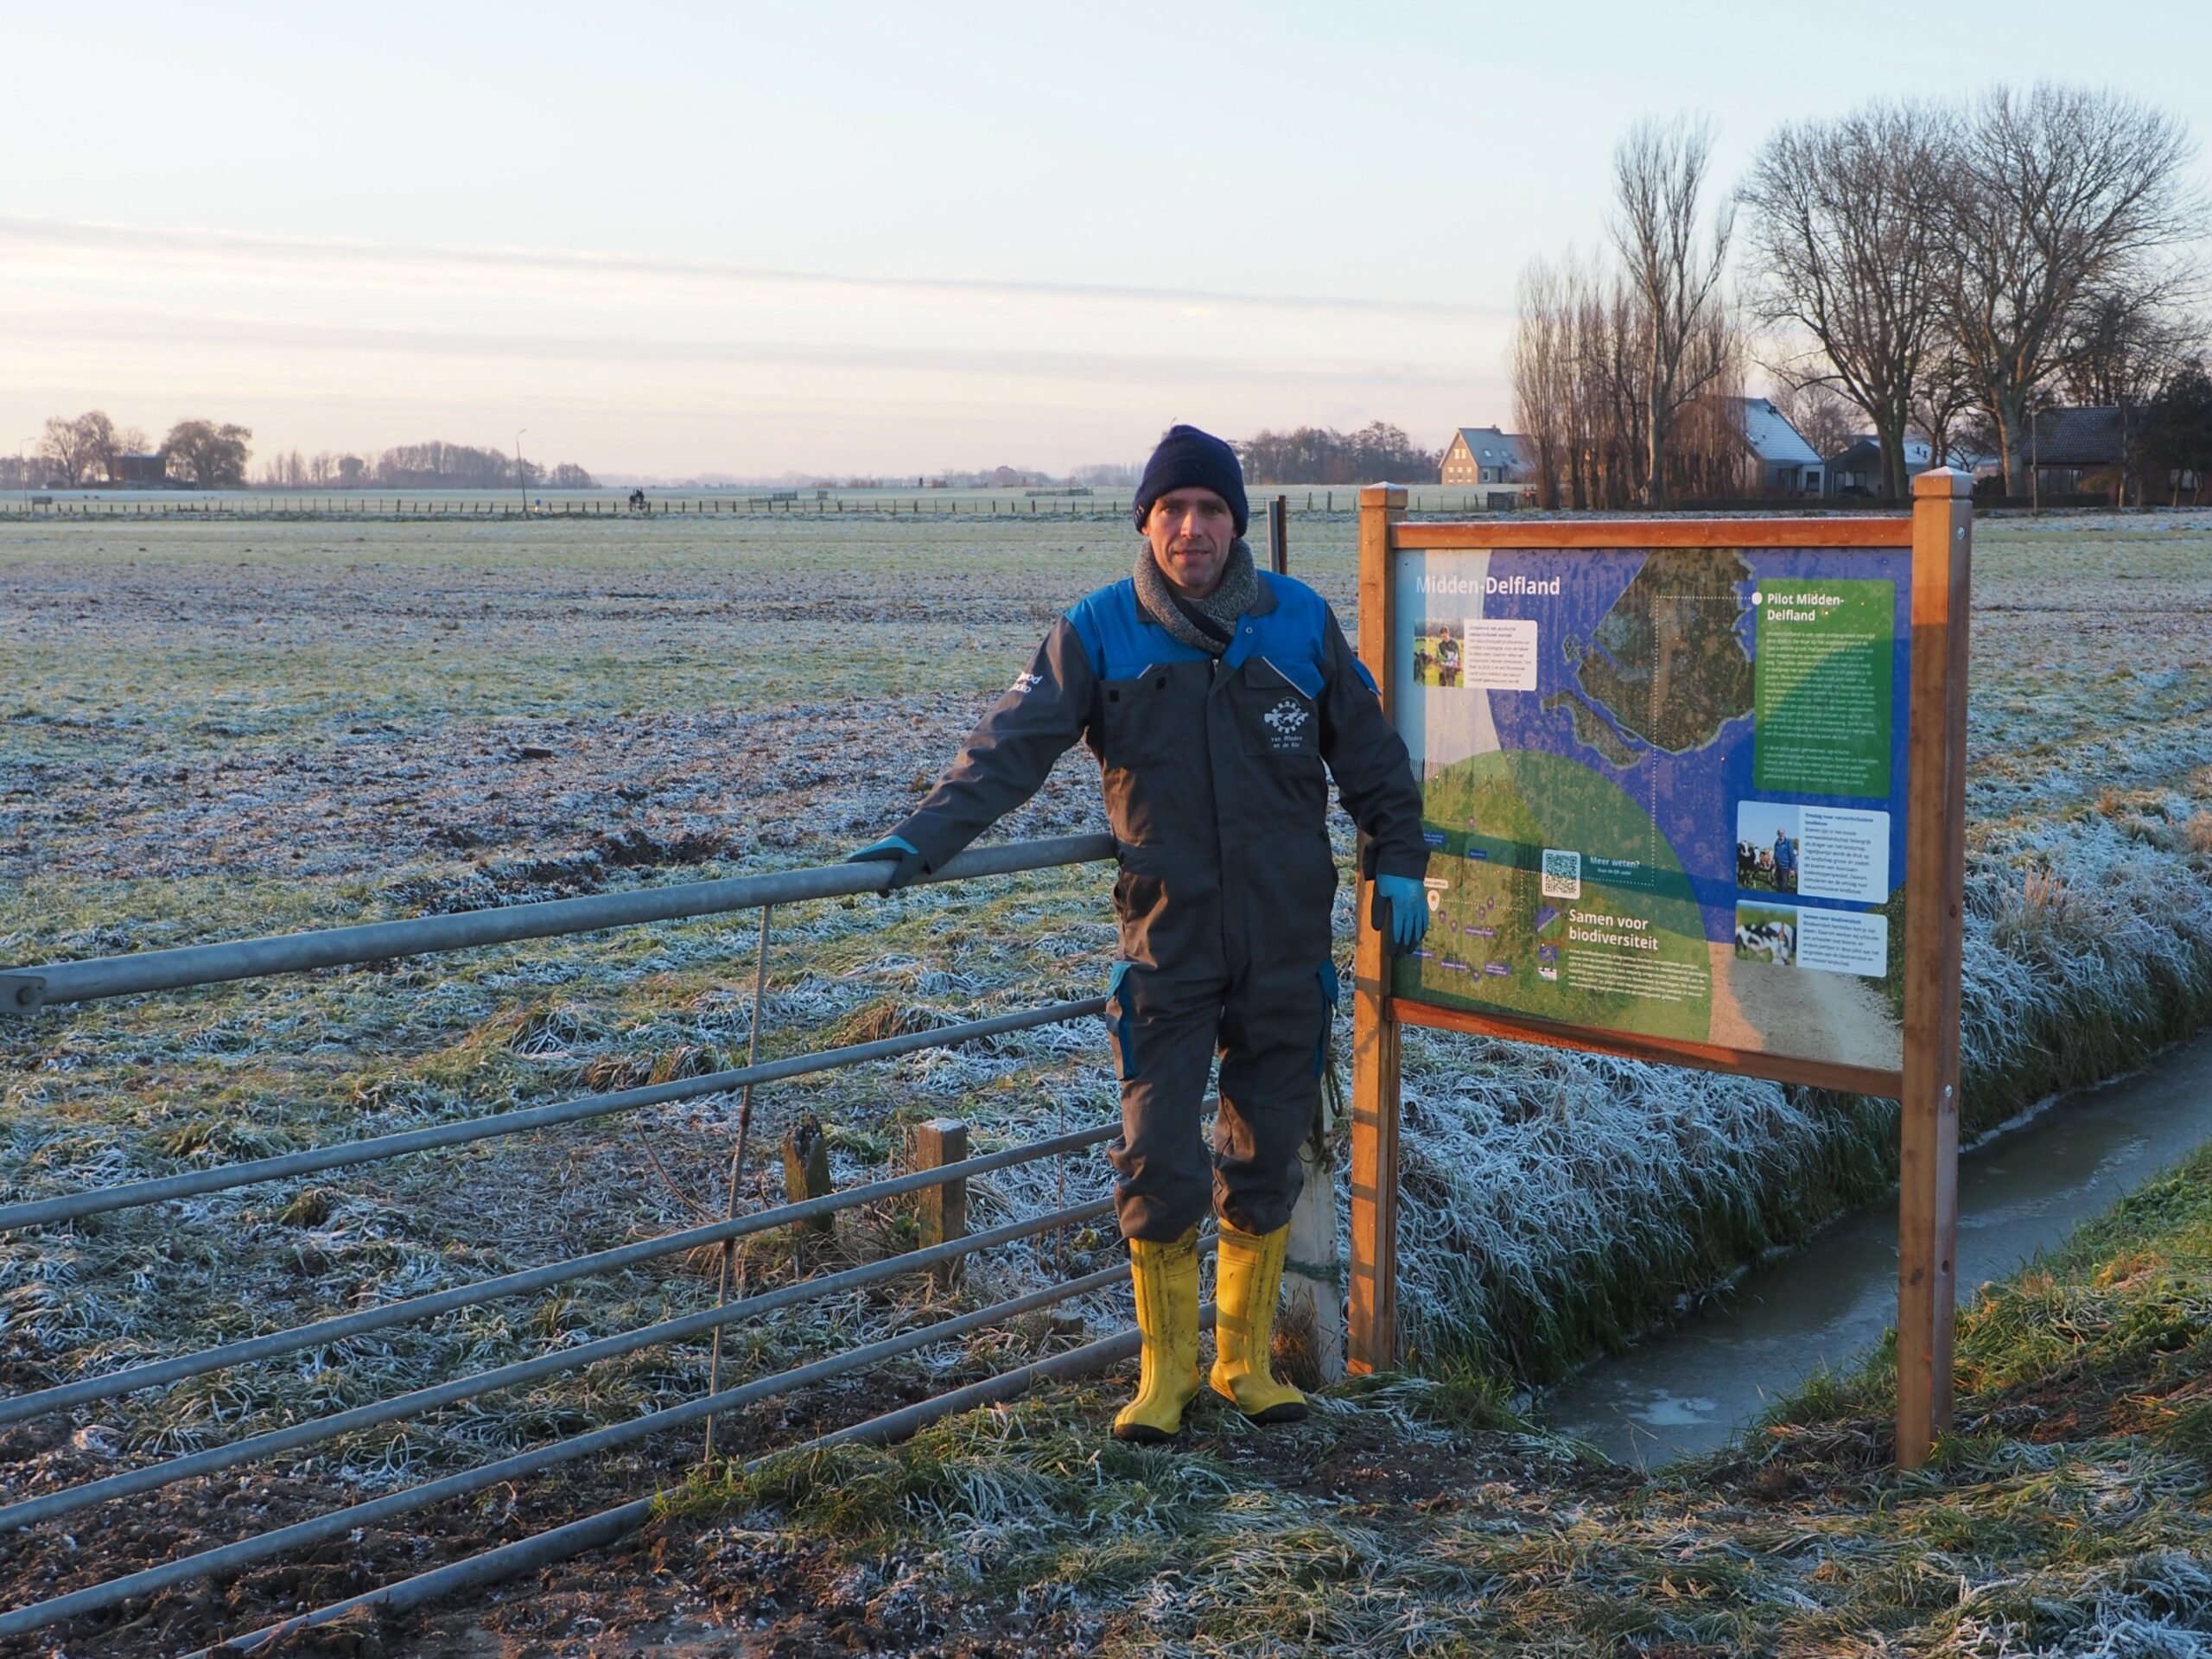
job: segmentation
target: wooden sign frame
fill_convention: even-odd
[[[1380,933],[1363,925],[1356,931],[1347,1366],[1354,1373],[1388,1369],[1396,1358],[1396,1254],[1401,1026],[1415,1024],[1896,1098],[1901,1101],[1897,1459],[1904,1467],[1919,1467],[1952,1415],[1967,631],[1972,536],[1971,479],[1943,467],[1916,478],[1911,514],[1820,518],[1679,518],[1407,524],[1405,489],[1375,486],[1361,492],[1358,645],[1394,718],[1395,556],[1414,550],[1719,549],[1886,549],[1910,554],[1903,1065],[1897,1071],[1819,1062],[1716,1046],[1600,1032],[1533,1018],[1507,1018],[1394,999]],[[1373,896],[1363,879],[1354,915],[1365,918]]]

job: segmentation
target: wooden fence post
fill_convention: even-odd
[[[1399,1028],[1388,996],[1389,963],[1379,932],[1369,924],[1372,884],[1362,874],[1354,899],[1353,1074],[1351,1147],[1351,1257],[1348,1289],[1347,1370],[1358,1375],[1389,1369],[1396,1363],[1395,1261],[1399,1113]],[[1385,716],[1389,715],[1389,657],[1393,604],[1390,556],[1394,530],[1406,517],[1407,492],[1402,487],[1376,485],[1360,492],[1358,654],[1382,690]]]
[[[794,1203],[829,1194],[833,1189],[827,1141],[817,1118],[810,1113],[804,1116],[787,1135],[782,1146],[786,1203]],[[836,1216],[823,1215],[797,1224],[795,1233],[834,1233]]]
[[[1951,1425],[1955,1373],[1955,1266],[1968,602],[1971,554],[1971,478],[1945,467],[1915,478],[1908,750],[1909,825],[1904,959],[1904,1036],[1900,1161],[1897,1458],[1903,1469],[1924,1465],[1936,1436]]]
[[[920,1220],[920,1243],[925,1248],[965,1236],[967,1191],[964,1178],[956,1177],[916,1193]],[[960,1119],[940,1116],[914,1126],[912,1166],[916,1171],[936,1168],[964,1160],[969,1155],[969,1125]],[[963,1259],[956,1258],[932,1268],[932,1278],[940,1289],[950,1289],[958,1280]]]
[[[1323,1386],[1342,1380],[1345,1371],[1344,1310],[1337,1239],[1338,1209],[1335,1160],[1332,1151],[1310,1136],[1300,1147],[1299,1157],[1304,1184],[1291,1217],[1287,1243],[1283,1307],[1277,1328],[1290,1350],[1302,1351],[1313,1369],[1313,1382]]]

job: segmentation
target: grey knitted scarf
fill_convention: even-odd
[[[1259,586],[1251,552],[1245,540],[1233,540],[1219,584],[1203,600],[1187,601],[1175,593],[1159,569],[1148,544],[1140,550],[1134,573],[1137,597],[1146,612],[1178,641],[1217,658],[1226,652],[1234,637],[1233,624],[1259,600]]]

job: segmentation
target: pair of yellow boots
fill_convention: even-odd
[[[1195,1225],[1179,1239],[1167,1243],[1130,1241],[1136,1313],[1142,1339],[1140,1391],[1114,1420],[1113,1434],[1126,1442],[1156,1443],[1172,1440],[1181,1429],[1184,1409],[1198,1391],[1198,1254]],[[1216,1279],[1217,1357],[1210,1375],[1211,1386],[1255,1424],[1300,1421],[1308,1414],[1304,1395],[1272,1376],[1268,1353],[1287,1240],[1288,1225],[1262,1236],[1240,1232],[1224,1222],[1219,1231]]]

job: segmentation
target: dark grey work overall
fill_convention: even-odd
[[[1427,868],[1419,798],[1407,753],[1325,602],[1300,582],[1262,573],[1260,596],[1220,659],[1176,640],[1145,612],[1129,580],[1090,595],[1053,626],[1027,671],[991,709],[921,807],[897,830],[934,869],[1040,786],[1058,756],[1081,740],[1098,756],[1121,869],[1115,896],[1121,937],[1108,1009],[1122,1080],[1122,1135],[1111,1148],[1123,1235],[1160,1243],[1177,1238],[1213,1206],[1238,1230],[1264,1235],[1286,1224],[1300,1188],[1297,1148],[1313,1123],[1336,986],[1330,928],[1336,873],[1326,830],[1327,768],[1350,814],[1369,837],[1374,872],[1419,878]],[[1198,1129],[1210,1064],[1221,1052],[1220,1106],[1211,1159]]]

